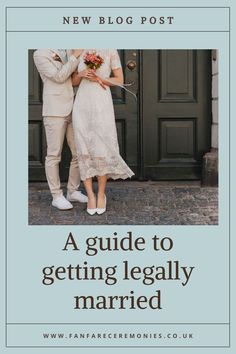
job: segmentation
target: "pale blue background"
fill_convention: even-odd
[[[110,8],[94,9],[73,8],[67,9],[63,8],[57,9],[55,17],[55,9],[44,9],[38,8],[36,9],[8,9],[7,29],[11,31],[28,30],[45,30],[45,22],[47,25],[46,29],[54,31],[61,30],[93,30],[97,31],[102,30],[138,30],[144,31],[156,29],[161,31],[168,30],[172,31],[195,30],[207,31],[210,30],[225,31],[229,30],[229,10],[220,8],[202,10],[198,8],[192,9],[172,8],[160,9],[141,9],[137,8],[129,9],[122,9],[118,8],[112,11]],[[133,16],[133,25],[124,24],[120,25],[116,24],[112,25],[107,24],[97,26],[99,15],[107,18],[112,15],[115,17],[124,17]],[[144,25],[140,25],[140,17],[142,16],[149,18],[153,16],[155,17],[164,16],[174,16],[173,25],[169,26],[168,24],[161,25],[155,24],[149,24],[147,20]],[[92,16],[90,25],[62,25],[62,20],[63,16],[76,16],[80,17],[85,16]],[[115,4],[110,3],[109,6],[121,6],[119,2]],[[85,3],[81,6],[93,6],[89,3]],[[134,4],[129,3],[132,6],[139,6],[138,3]],[[96,6],[102,6],[99,2]],[[130,5],[126,2],[125,7]],[[148,6],[148,3],[141,5]],[[160,6],[157,2],[155,6]],[[199,28],[199,21],[201,25]]]
[[[229,211],[228,207],[229,191],[228,179],[229,163],[229,143],[228,41],[228,33],[175,33],[82,33],[8,33],[8,198],[8,322],[153,322],[212,322],[227,323],[229,319],[228,312],[228,283],[229,275],[228,268],[229,230],[228,223]],[[28,158],[28,143],[27,139],[28,125],[28,68],[27,57],[29,48],[67,48],[78,47],[104,47],[153,49],[154,48],[199,48],[203,49],[218,48],[220,52],[220,104],[219,108],[220,126],[220,226],[156,226],[124,226],[107,226],[101,227],[77,226],[28,226]],[[94,262],[112,265],[129,258],[131,263],[147,265],[163,263],[168,259],[179,260],[187,265],[193,265],[197,268],[187,286],[183,288],[179,283],[163,282],[154,286],[144,287],[137,282],[127,285],[123,283],[120,291],[117,286],[105,287],[99,283],[82,283],[83,288],[82,292],[91,289],[100,293],[118,294],[132,289],[138,291],[152,294],[156,289],[163,288],[163,311],[134,311],[131,315],[129,311],[116,311],[85,311],[73,311],[73,297],[82,288],[76,281],[71,283],[61,283],[48,287],[41,285],[41,267],[52,264],[63,265],[80,263],[84,258],[78,253],[67,253],[60,251],[70,230],[79,239],[83,240],[89,235],[110,236],[115,230],[122,236],[131,229],[135,235],[142,235],[149,239],[155,234],[172,237],[175,243],[174,251],[158,256],[154,253],[150,255],[150,247],[146,252],[130,254],[114,253],[110,256],[89,258],[89,262]],[[218,328],[209,327],[209,333],[215,337],[213,342],[226,345],[228,337],[225,327],[217,333]],[[18,332],[17,343],[25,339],[17,329],[9,329],[12,345]],[[164,349],[165,353],[182,353],[183,349]],[[199,327],[199,332],[202,339],[202,345],[206,344],[205,340],[212,342],[209,335],[204,338]],[[207,349],[207,353],[228,352],[223,349]],[[112,352],[131,352],[133,349],[112,349]],[[173,5],[173,2],[158,2],[162,6]],[[195,353],[204,353],[206,349],[194,349]],[[51,1],[51,5],[58,4],[65,6],[63,2]],[[197,6],[208,5],[205,1],[196,3]],[[208,1],[209,5],[216,6],[219,2]],[[104,353],[104,349],[97,349],[92,352]],[[189,2],[177,2],[186,6],[190,6]],[[46,353],[47,349],[39,349],[38,352]],[[33,328],[30,343],[32,343],[34,336]],[[60,349],[63,353],[74,350]],[[203,326],[204,333],[207,334],[207,327]],[[220,4],[228,4],[229,0]],[[219,23],[220,28],[225,27]],[[26,349],[21,349],[24,354]],[[191,349],[185,349],[189,353]]]

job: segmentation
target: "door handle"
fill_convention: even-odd
[[[126,64],[127,68],[131,71],[135,70],[136,66],[136,61],[134,60],[129,60]]]

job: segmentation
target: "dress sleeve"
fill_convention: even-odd
[[[117,69],[122,67],[121,64],[120,58],[117,50],[111,50],[111,68],[112,70]]]

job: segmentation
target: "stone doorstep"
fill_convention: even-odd
[[[218,150],[216,149],[212,149],[212,150],[204,155],[203,159],[202,178],[202,186],[207,187],[207,186],[212,187],[217,187],[218,185]]]

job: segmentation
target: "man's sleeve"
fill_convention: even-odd
[[[69,57],[68,62],[61,67],[60,69],[55,66],[52,61],[50,61],[48,57],[44,55],[39,53],[36,51],[34,54],[34,61],[37,68],[40,74],[42,74],[47,77],[53,81],[58,83],[62,83],[66,81],[75,70],[78,65],[78,59],[76,59],[73,55]]]

